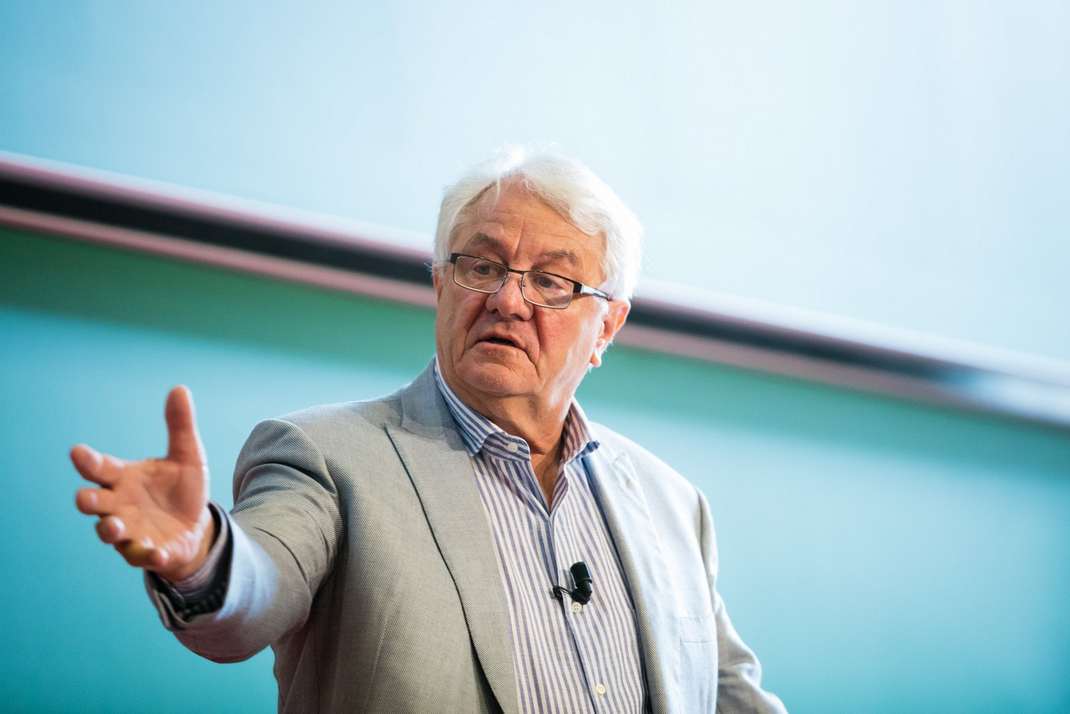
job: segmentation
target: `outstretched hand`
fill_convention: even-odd
[[[169,438],[168,454],[165,458],[129,461],[100,453],[85,445],[73,446],[69,456],[82,477],[100,486],[82,488],[76,494],[76,506],[85,514],[98,516],[97,533],[103,542],[113,545],[131,565],[154,571],[171,582],[190,576],[205,561],[214,536],[214,522],[207,505],[209,479],[205,453],[196,425],[191,392],[181,385],[168,393],[165,412]]]

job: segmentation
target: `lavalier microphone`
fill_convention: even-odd
[[[580,561],[572,565],[570,569],[576,587],[572,591],[562,586],[555,586],[551,592],[556,598],[561,599],[563,593],[568,594],[572,600],[582,605],[586,605],[592,597],[593,591],[593,580],[589,569],[585,562]]]

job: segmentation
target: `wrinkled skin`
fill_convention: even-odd
[[[563,424],[574,393],[590,367],[600,366],[602,354],[627,317],[628,303],[578,295],[564,311],[533,306],[522,298],[519,275],[512,274],[499,292],[489,295],[468,290],[453,283],[453,266],[448,265],[433,276],[438,299],[436,337],[439,366],[448,385],[464,402],[508,432],[525,438],[533,450],[533,464],[541,480],[556,481],[556,458]],[[488,194],[479,200],[468,221],[457,227],[449,251],[481,256],[519,270],[535,269],[558,274],[595,287],[605,281],[601,266],[604,238],[583,233],[543,201],[515,184],[506,184],[496,202]]]

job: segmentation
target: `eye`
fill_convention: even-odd
[[[498,279],[503,273],[503,267],[492,261],[480,258],[465,256],[464,258],[463,265],[459,264],[466,275],[473,279]]]
[[[553,275],[544,273],[532,273],[533,285],[541,291],[560,291],[568,289],[567,282],[563,279]]]

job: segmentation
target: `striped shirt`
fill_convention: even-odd
[[[599,447],[578,404],[574,400],[565,421],[563,459],[550,510],[533,469],[527,442],[505,432],[462,402],[443,381],[436,359],[434,376],[472,458],[478,488],[494,541],[509,617],[520,711],[525,714],[593,712],[599,714],[648,712],[634,612],[615,549],[598,503],[590,485],[583,458]],[[553,585],[575,588],[569,567],[580,560],[588,564],[594,582],[594,594],[587,604],[581,606],[566,595],[558,600],[550,593]]]

